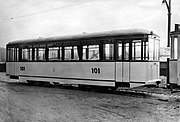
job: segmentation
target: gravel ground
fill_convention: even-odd
[[[78,90],[68,89],[57,87],[50,87],[30,86],[24,83],[20,82],[16,80],[10,80],[4,76],[6,74],[0,73],[0,121],[5,122],[72,122],[97,122],[95,121],[102,122],[102,121],[111,122],[127,121],[148,122],[160,121],[167,122],[172,121],[176,122],[180,121],[180,103],[177,101],[160,101],[151,97],[147,97],[138,95],[124,94],[117,94],[105,93],[93,91],[84,91]]]

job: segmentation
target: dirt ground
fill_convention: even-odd
[[[160,101],[154,98],[134,95],[126,94],[117,94],[103,93],[92,91],[85,91],[69,89],[62,88],[56,87],[51,87],[29,86],[29,85],[5,78],[5,74],[0,73],[0,122],[98,122],[114,122],[125,121],[132,122],[130,121],[145,122],[161,122],[159,121],[167,122],[172,121],[176,122],[180,121],[180,102],[176,101]]]

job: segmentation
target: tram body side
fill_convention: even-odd
[[[40,81],[53,82],[63,84],[80,84],[89,85],[106,86],[113,87],[124,86],[124,84],[129,84],[126,86],[130,87],[134,87],[141,86],[147,84],[154,84],[158,81],[160,80],[159,77],[159,62],[7,62],[7,73],[11,76],[17,76],[20,80]]]
[[[56,82],[64,84],[82,84],[91,85],[110,86],[115,86],[115,62],[19,62],[19,66],[15,67],[20,70],[16,73],[16,75],[20,78],[18,79],[28,80],[39,81]],[[7,71],[13,70],[12,69],[12,64],[15,62],[8,62],[7,65]],[[15,74],[15,73],[9,72],[10,75],[15,75]]]

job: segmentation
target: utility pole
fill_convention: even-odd
[[[171,24],[171,0],[169,0],[169,4],[167,1],[168,0],[163,0],[162,3],[165,3],[168,11],[168,36],[167,43],[167,47],[170,47],[170,38]],[[170,76],[169,78],[170,73],[169,66],[170,58],[167,58],[167,87],[171,87],[170,84]]]
[[[167,47],[170,47],[170,38],[171,24],[171,0],[169,0],[169,4],[167,1],[168,0],[163,0],[162,3],[165,3],[168,11],[168,36]]]

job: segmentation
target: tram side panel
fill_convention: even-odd
[[[115,62],[20,62],[19,66],[20,74],[20,79],[28,80],[45,81],[49,81],[62,83],[66,84],[82,84],[91,85],[110,86],[115,86]]]
[[[145,83],[148,84],[154,84],[161,81],[159,77],[160,73],[159,68],[160,70],[159,66],[160,68],[160,64],[157,60],[157,62],[148,62],[148,74],[147,79],[148,77],[148,82]]]
[[[160,81],[159,76],[159,62],[117,62],[116,65],[116,82],[119,84],[129,83],[130,87],[135,87],[142,86],[146,84],[156,84],[157,81]]]
[[[145,84],[148,80],[148,65],[147,67],[148,63],[149,62],[131,62],[130,65],[130,87],[136,87],[145,85]]]
[[[129,62],[116,62],[116,82],[119,83],[125,83],[129,82],[130,73],[129,68]]]
[[[10,62],[9,65],[9,74],[11,75],[15,75],[15,63],[14,62]]]
[[[6,62],[6,74],[12,76],[18,76],[19,74],[19,63],[17,62]]]
[[[170,80],[170,83],[173,84],[177,84],[177,61],[170,61],[170,65],[169,63],[170,67],[169,65],[170,70],[169,68],[170,72],[169,76]]]
[[[142,84],[144,83],[145,84],[154,84],[158,81],[160,81],[159,76],[159,62],[131,62],[131,82]]]
[[[178,58],[177,65],[177,85],[180,86],[180,60]]]
[[[10,75],[10,71],[9,70],[10,66],[8,65],[11,63],[7,62],[6,63],[6,74],[9,75]]]

